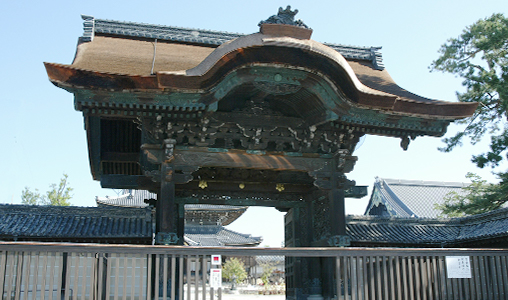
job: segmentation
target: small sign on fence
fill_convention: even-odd
[[[220,265],[222,264],[221,255],[211,255],[211,264],[214,265]]]
[[[471,273],[470,256],[446,256],[447,274],[448,278],[472,278]]]
[[[222,269],[211,269],[210,272],[210,287],[213,288],[221,288],[222,286]]]

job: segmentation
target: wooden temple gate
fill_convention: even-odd
[[[410,140],[420,136],[442,136],[451,121],[471,115],[477,104],[434,101],[411,94],[395,85],[380,63],[376,48],[349,49],[319,43],[310,39],[312,30],[300,21],[294,21],[294,12],[287,8],[260,24],[260,33],[226,38],[231,41],[218,47],[205,40],[179,39],[185,31],[180,29],[178,35],[165,42],[163,36],[154,42],[162,48],[156,53],[170,62],[173,52],[190,51],[189,60],[200,61],[184,71],[170,64],[160,65],[159,70],[139,71],[140,67],[122,62],[108,69],[115,57],[103,57],[106,52],[94,53],[95,39],[105,47],[111,42],[111,53],[124,50],[119,44],[150,42],[156,31],[142,39],[139,30],[150,30],[137,23],[136,37],[132,38],[113,28],[118,25],[125,29],[129,24],[95,20],[85,15],[85,31],[74,63],[70,65],[45,63],[49,78],[56,85],[74,94],[76,109],[83,112],[87,132],[92,175],[105,188],[147,189],[158,194],[157,207],[156,243],[162,245],[183,245],[185,204],[213,204],[270,206],[286,212],[285,231],[286,247],[347,247],[349,243],[345,225],[344,198],[365,196],[366,188],[357,186],[345,176],[352,170],[357,159],[353,153],[360,138],[367,133],[401,138],[401,147],[406,149]],[[332,258],[287,258],[287,298],[303,299],[310,295],[332,299],[335,292],[333,281],[336,265]],[[117,57],[132,56],[134,61],[143,54],[128,52]],[[358,54],[345,59],[352,50]]]

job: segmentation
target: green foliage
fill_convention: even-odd
[[[479,176],[473,173],[469,173],[465,176],[472,181],[471,185],[463,188],[463,193],[451,192],[445,198],[445,202],[441,205],[435,203],[435,208],[442,211],[441,217],[461,217],[466,215],[470,215],[483,213],[500,208],[508,201],[508,173],[497,174],[502,181],[498,184],[494,184],[488,183]]]
[[[36,190],[33,192],[28,189],[26,186],[22,192],[21,199],[22,197],[22,204],[31,205],[38,205],[40,201],[41,197],[40,193],[39,193],[38,189],[34,189]]]
[[[507,122],[508,94],[508,19],[502,14],[495,14],[489,17],[478,21],[465,29],[459,37],[450,39],[439,49],[440,57],[432,63],[431,69],[451,73],[464,79],[462,83],[466,88],[465,93],[456,93],[460,102],[480,102],[480,104],[472,118],[458,121],[468,125],[463,132],[459,132],[453,137],[444,139],[446,146],[439,149],[449,153],[455,146],[461,146],[463,137],[469,137],[473,144],[477,143],[486,133],[491,135],[490,152],[472,156],[472,161],[482,168],[488,165],[495,167],[505,158],[508,145],[508,126]]]
[[[268,263],[266,263],[261,265],[263,269],[263,272],[261,276],[261,279],[265,287],[271,282],[269,280],[275,268],[272,264]]]
[[[30,191],[28,187],[25,187],[23,191],[21,196],[22,200],[22,204],[35,205],[41,205],[64,206],[69,206],[70,202],[69,201],[72,197],[71,193],[73,189],[69,187],[68,176],[67,174],[63,174],[59,184],[50,184],[50,190],[46,192],[46,195],[41,195],[36,188],[34,192]]]
[[[237,258],[230,258],[228,259],[227,259],[223,266],[222,271],[222,277],[226,279],[231,281],[232,280],[235,282],[241,282],[247,278],[247,272],[245,271],[244,262]]]

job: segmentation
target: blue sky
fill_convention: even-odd
[[[85,132],[81,113],[74,110],[72,95],[54,86],[48,80],[42,62],[72,63],[78,38],[82,33],[81,14],[93,15],[97,18],[246,33],[258,32],[257,23],[276,13],[279,7],[289,5],[299,10],[297,16],[314,30],[312,38],[316,41],[361,46],[381,46],[386,69],[400,86],[414,93],[433,99],[456,101],[455,92],[462,89],[459,79],[447,74],[429,72],[428,67],[437,56],[439,47],[449,38],[458,36],[466,26],[495,13],[508,14],[507,0],[493,1],[446,0],[414,1],[294,1],[289,2],[255,1],[88,1],[1,1],[0,8],[2,12],[0,39],[0,83],[1,89],[0,134],[2,138],[0,184],[2,191],[0,203],[20,203],[20,193],[25,186],[45,192],[50,184],[58,182],[63,173],[68,173],[74,196],[72,204],[82,206],[95,206],[94,196],[116,195],[113,191],[101,189],[99,183],[92,180],[89,169]],[[473,147],[468,144],[450,153],[439,153],[436,148],[442,145],[439,138],[420,137],[411,143],[407,151],[401,150],[398,139],[368,136],[356,154],[359,158],[355,170],[347,176],[361,185],[369,185],[370,193],[375,176],[402,179],[448,181],[464,181],[467,171],[473,171],[492,181],[496,180],[489,169],[479,170],[470,161],[471,152],[480,152],[485,143]],[[262,213],[266,221],[254,228],[248,224],[260,216],[259,210],[253,210],[233,229],[265,236],[266,244],[278,246],[282,229],[282,215],[274,211]],[[368,197],[360,200],[347,200],[347,213],[363,214]],[[281,227],[281,232],[269,236],[265,231]],[[456,132],[456,126],[450,126],[449,133]]]

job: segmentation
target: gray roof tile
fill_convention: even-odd
[[[250,245],[255,246],[262,242],[262,237],[254,237],[249,234],[242,234],[228,229],[222,226],[216,226],[206,225],[202,226],[198,225],[185,225],[185,240],[189,245],[204,246],[223,246],[246,245]]]
[[[154,221],[151,208],[101,207],[45,206],[11,205],[0,205],[0,240],[12,240],[21,239],[26,240],[81,241],[85,240],[106,241],[109,237],[126,242],[133,242],[137,240],[142,240],[146,242],[151,242]],[[262,237],[253,237],[248,234],[242,234],[218,225],[185,225],[185,239],[192,245],[208,246],[249,245],[257,245],[262,241]]]
[[[153,227],[153,216],[151,210],[146,208],[63,207],[13,205],[0,205],[0,240],[42,240],[65,241],[89,240],[110,242],[106,239],[115,239],[125,242],[134,242],[138,241],[151,242]],[[351,238],[353,244],[373,246],[377,245],[410,247],[427,246],[437,247],[444,246],[458,247],[476,245],[480,243],[489,243],[495,245],[495,241],[508,241],[508,207],[488,213],[453,219],[407,218],[367,216],[347,216],[347,233]],[[222,226],[208,225],[185,225],[185,239],[189,245],[214,246],[258,245],[263,239],[230,230]]]
[[[467,186],[467,183],[427,181],[405,180],[400,180],[376,178],[372,195],[365,214],[369,214],[369,210],[375,205],[382,203],[386,206],[391,216],[407,217],[436,218],[441,212],[434,208],[435,204],[443,204],[445,196],[451,192],[463,193],[462,188]]]
[[[499,238],[508,239],[508,208],[504,208],[484,214],[451,219],[421,218],[388,217],[372,216],[348,216],[347,221],[347,232],[353,242],[376,244],[406,245],[409,246],[427,245],[436,246],[457,246],[465,244],[474,245],[486,240],[493,240]]]
[[[185,217],[188,222],[194,219],[195,222],[202,223],[227,225],[233,222],[245,212],[248,207],[244,206],[216,205],[200,204],[185,204]],[[157,195],[144,190],[137,190],[128,189],[123,190],[123,194],[115,197],[96,197],[96,202],[99,207],[120,207],[145,208],[149,206],[143,201],[146,199],[157,199]]]
[[[114,197],[107,196],[105,197],[96,197],[96,202],[98,206],[128,207],[137,208],[143,208],[149,206],[143,201],[146,199],[157,199],[157,194],[144,190],[123,189],[121,195]],[[247,208],[244,206],[219,205],[199,204],[186,204],[184,209],[188,210],[243,210]]]
[[[75,207],[44,206],[9,205],[0,205],[0,237],[33,237],[44,238],[48,237],[59,238],[84,238],[88,239],[109,237],[126,239],[150,237],[152,232],[152,218],[150,209],[106,208]]]

